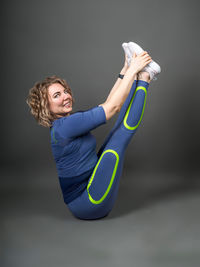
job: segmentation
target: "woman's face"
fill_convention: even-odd
[[[55,84],[50,85],[48,89],[48,93],[49,107],[51,112],[57,115],[57,117],[61,117],[69,115],[72,110],[72,97],[62,85],[58,83],[53,83]]]

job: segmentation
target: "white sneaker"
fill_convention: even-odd
[[[150,80],[155,80],[157,79],[156,76],[158,74],[161,72],[161,68],[156,62],[152,60],[142,71],[144,71],[148,72],[150,76]],[[143,52],[144,50],[137,44],[133,42],[129,42],[127,45],[128,49],[127,50],[129,49],[129,53],[131,53],[131,56],[135,51],[136,55],[137,55]]]
[[[129,51],[128,43],[123,43],[122,45],[122,49],[123,48],[125,53],[127,56],[128,65],[129,67],[132,59],[132,54],[130,50]]]

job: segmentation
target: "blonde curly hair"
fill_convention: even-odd
[[[35,83],[35,84],[29,91],[28,97],[25,102],[29,105],[31,114],[32,114],[38,123],[39,124],[45,127],[51,127],[54,120],[57,119],[56,115],[51,112],[49,108],[48,91],[49,86],[55,83],[59,83],[60,84],[66,89],[68,93],[72,96],[72,93],[70,88],[66,81],[62,79],[55,75],[48,77],[46,77],[43,81],[39,82]],[[74,100],[72,97],[72,101],[74,102]]]

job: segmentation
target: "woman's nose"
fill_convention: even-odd
[[[63,93],[63,99],[66,100],[68,96],[68,94]]]

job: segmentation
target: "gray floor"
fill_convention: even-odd
[[[50,172],[46,170],[37,170],[30,176],[29,171],[22,170],[15,175],[13,171],[2,173],[1,196],[1,259],[3,267],[38,267],[91,266],[99,267],[106,266],[168,267],[200,266],[200,233],[199,229],[200,221],[199,209],[200,203],[200,184],[198,180],[198,174],[158,173],[135,173],[131,171],[124,171],[116,204],[109,216],[101,220],[91,221],[82,221],[74,218],[63,203],[61,194],[54,170]]]

